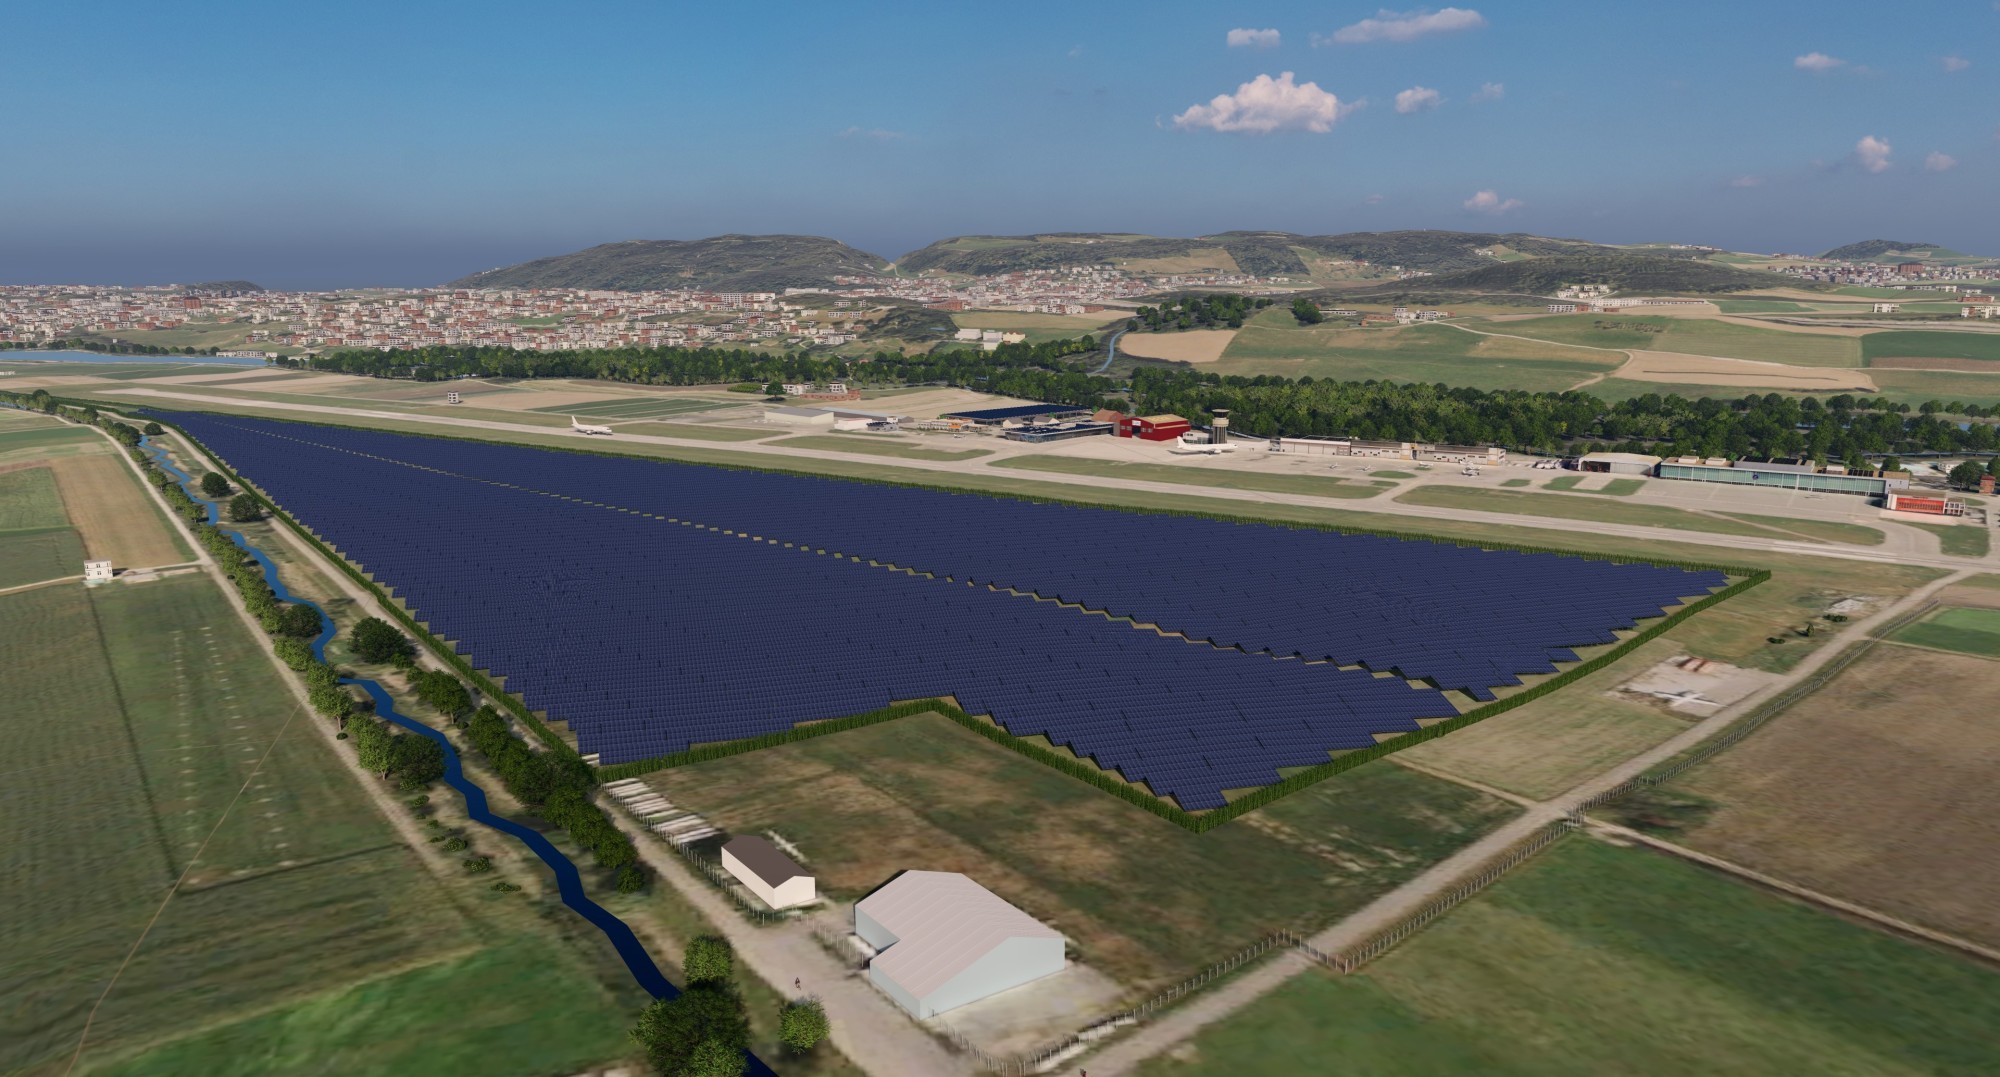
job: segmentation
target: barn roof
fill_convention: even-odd
[[[898,939],[874,959],[871,965],[920,999],[947,983],[1010,938],[1059,938],[1063,937],[961,873],[909,870],[857,904],[857,908]]]

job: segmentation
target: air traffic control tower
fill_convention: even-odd
[[[1212,411],[1213,421],[1211,426],[1210,439],[1210,444],[1223,444],[1228,442],[1229,409],[1216,409]]]

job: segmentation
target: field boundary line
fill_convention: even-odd
[[[88,1036],[96,1014],[110,994],[146,939],[201,858],[207,847],[256,778],[303,708],[295,703],[288,716],[228,804],[167,893],[88,1013],[75,1053],[63,1071],[65,1075],[73,1071],[87,1044]]]
[[[1752,883],[1834,911],[1864,919],[1888,931],[1955,950],[1992,964],[2000,965],[2000,951],[1962,937],[1933,929],[1757,870],[1698,850],[1653,836],[1633,828],[1600,820],[1591,820],[1587,826],[1593,831],[1637,842],[1671,856],[1742,878]]]

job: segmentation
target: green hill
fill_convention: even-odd
[[[450,282],[449,287],[478,288],[568,288],[630,290],[697,288],[736,291],[830,286],[836,276],[871,276],[886,269],[885,260],[829,238],[791,235],[727,235],[692,241],[659,240],[618,242],[478,273]]]
[[[1843,245],[1825,252],[1821,257],[1829,260],[1861,262],[1875,260],[1890,254],[1902,255],[1922,251],[1943,251],[1937,245],[1929,243],[1873,239]]]
[[[1114,233],[1049,233],[1013,236],[973,235],[943,240],[904,256],[897,265],[908,273],[946,273],[978,276],[1070,265],[1110,265],[1157,269],[1174,268],[1166,263],[1186,263],[1186,268],[1232,269],[1263,276],[1310,276],[1307,257],[1348,260],[1437,272],[1493,265],[1496,257],[1478,252],[1502,246],[1517,256],[1534,257],[1579,251],[1606,251],[1610,249],[1581,241],[1527,235],[1415,230],[1407,231],[1309,236],[1284,232],[1236,231],[1186,238]]]
[[[1399,293],[1553,295],[1558,288],[1571,284],[1608,284],[1619,292],[1640,294],[1721,293],[1757,290],[1774,285],[1772,274],[1735,269],[1694,258],[1669,258],[1588,250],[1533,258],[1361,288],[1335,290],[1338,295],[1356,299],[1390,299]],[[1790,287],[1801,287],[1803,282],[1781,281]]]

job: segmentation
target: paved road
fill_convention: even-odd
[[[932,461],[847,454],[750,442],[722,443],[622,432],[611,439],[589,439],[592,448],[615,448],[618,443],[650,444],[715,452],[807,460],[843,455],[857,463],[962,475],[977,474],[1098,488],[1141,491],[1208,499],[1303,506],[1348,513],[1493,525],[1527,531],[1520,538],[1530,544],[1547,539],[1532,532],[1543,530],[1720,547],[1732,551],[1755,551],[1890,564],[1912,564],[1955,569],[1981,563],[2000,565],[2000,545],[1984,559],[1949,557],[1937,552],[1935,536],[1909,528],[1885,529],[1888,537],[1882,546],[1864,547],[1678,530],[1670,528],[1607,523],[1418,505],[1383,499],[1363,503],[1308,495],[1230,489],[1077,474],[991,470],[987,460]],[[519,434],[556,435],[562,430],[500,421],[285,402],[217,398],[170,390],[135,388],[102,391],[104,395],[182,400],[272,411],[370,418]]]
[[[1965,569],[1932,582],[1853,625],[1845,634],[1847,645],[1820,647],[1781,678],[1670,739],[1596,775],[1553,799],[1532,804],[1517,818],[1308,940],[1316,948],[1330,954],[1363,943],[1434,901],[1531,836],[1568,816],[1594,797],[1636,777],[1720,733],[1763,702],[1804,681],[1850,647],[1858,644],[1879,628],[1927,602],[1941,589],[1973,572]],[[1290,954],[1177,1008],[1086,1061],[1089,1071],[1106,1076],[1126,1073],[1146,1059],[1173,1048],[1213,1022],[1226,1018],[1311,966],[1304,958]]]

